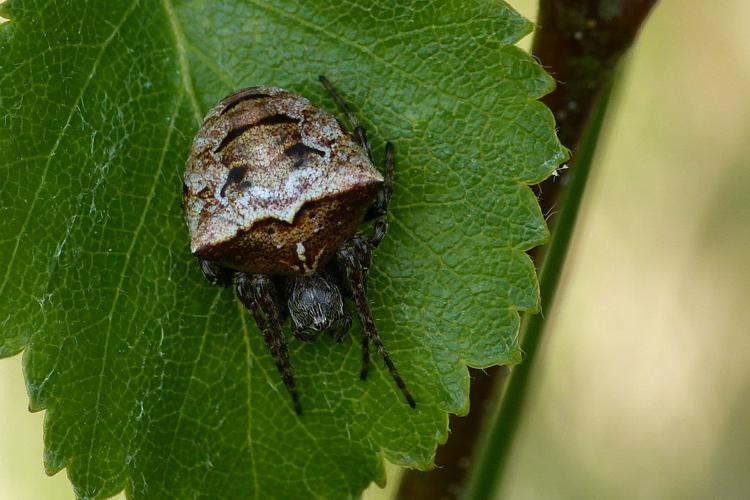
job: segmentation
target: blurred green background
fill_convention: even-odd
[[[508,499],[613,498],[663,499],[750,498],[750,219],[750,36],[747,29],[750,7],[748,0],[663,0],[657,5],[629,58],[626,74],[609,114],[556,309],[544,312],[551,318],[524,423],[499,497]],[[42,468],[42,413],[28,414],[20,357],[0,361],[0,499],[73,499],[64,471],[49,479]],[[535,19],[536,1],[509,1],[528,18]],[[366,497],[389,498],[393,480],[385,491],[372,487]]]

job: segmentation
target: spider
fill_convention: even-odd
[[[387,217],[394,179],[394,146],[387,142],[383,175],[375,169],[366,131],[327,78],[320,76],[321,82],[353,128],[353,135],[334,116],[312,105],[307,99],[273,87],[250,87],[226,97],[209,112],[194,141],[185,174],[183,205],[191,235],[191,248],[209,282],[223,287],[234,286],[237,297],[252,315],[272,355],[297,414],[303,414],[286,341],[281,327],[290,317],[293,336],[304,342],[315,341],[323,331],[330,332],[337,343],[343,341],[353,322],[343,303],[352,300],[363,329],[360,379],[366,380],[370,367],[370,344],[374,345],[410,408],[416,404],[378,334],[368,303],[367,286],[373,250],[380,244],[388,229]],[[362,222],[372,222],[370,230],[357,231]]]

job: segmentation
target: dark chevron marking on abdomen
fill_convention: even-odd
[[[230,96],[223,101],[227,106],[221,111],[220,115],[224,115],[238,105],[249,100],[253,100],[266,98],[271,97],[270,95],[261,93],[257,94],[244,94],[242,90]]]
[[[242,125],[231,130],[227,134],[218,146],[214,150],[214,152],[219,153],[235,139],[241,135],[246,131],[257,126],[264,126],[288,123],[299,123],[299,120],[283,114],[277,114],[275,115],[268,116],[256,122]]]
[[[244,177],[248,169],[248,166],[241,166],[239,167],[235,167],[230,170],[226,180],[220,192],[220,197],[225,197],[227,187],[232,184],[240,183]]]

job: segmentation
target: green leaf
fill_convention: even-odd
[[[9,356],[23,350],[31,410],[45,409],[45,464],[50,474],[66,467],[79,497],[103,497],[125,488],[132,497],[354,497],[372,480],[384,482],[382,457],[407,466],[429,468],[437,444],[447,439],[447,412],[468,412],[468,366],[518,362],[518,311],[537,308],[538,290],[533,268],[524,251],[546,240],[546,227],[528,184],[545,179],[564,158],[550,113],[535,99],[550,91],[553,82],[529,56],[512,46],[531,26],[504,3],[480,0],[451,3],[427,0],[334,3],[322,1],[118,1],[8,0],[0,13],[11,20],[0,26],[0,251],[5,261],[0,278],[1,355]],[[325,73],[351,104],[370,132],[376,160],[382,160],[384,140],[393,140],[397,149],[396,183],[389,235],[375,254],[369,293],[379,331],[418,403],[415,411],[407,406],[378,358],[367,381],[359,381],[359,328],[341,345],[325,338],[307,345],[290,338],[291,357],[306,413],[297,417],[258,331],[231,291],[209,286],[189,253],[187,231],[181,213],[181,176],[190,142],[204,113],[223,96],[246,85],[275,85],[299,93],[333,111],[335,107],[315,77]]]

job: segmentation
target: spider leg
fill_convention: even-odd
[[[345,312],[345,315],[342,319],[338,328],[334,332],[334,338],[335,342],[339,343],[343,342],[344,338],[351,328],[352,323],[352,319],[348,312]]]
[[[236,294],[245,307],[251,312],[258,327],[262,333],[266,344],[270,350],[278,370],[292,399],[295,412],[301,416],[302,412],[291,366],[288,348],[282,333],[280,323],[278,302],[274,283],[268,276],[260,275],[253,275],[237,272],[234,277]]]
[[[367,216],[374,217],[373,232],[369,242],[372,247],[377,247],[380,243],[388,230],[388,222],[387,218],[394,184],[394,147],[391,142],[387,142],[385,148],[384,181],[383,187],[378,192],[374,203]]]
[[[369,338],[367,334],[364,334],[362,340],[362,362],[360,374],[360,380],[366,380],[369,372],[370,361],[369,346]]]
[[[367,219],[375,219],[373,234],[370,241],[373,247],[377,247],[385,235],[388,227],[387,216],[394,180],[394,148],[392,142],[387,142],[385,150],[384,185],[377,195],[375,202],[368,212]],[[355,135],[367,154],[371,162],[373,161],[369,142],[366,131],[360,124],[356,116],[331,83],[325,76],[320,75],[319,79],[334,100],[341,111],[347,118],[354,130]]]
[[[301,341],[308,342],[314,341],[318,337],[314,333],[310,333],[298,328],[292,320],[292,330],[294,337]]]
[[[206,278],[211,284],[223,287],[226,287],[232,284],[234,271],[224,267],[217,263],[199,258],[198,259],[201,270]]]
[[[371,162],[372,160],[371,150],[366,131],[360,124],[355,114],[353,113],[348,105],[338,93],[329,80],[324,76],[320,74],[319,79],[334,100],[341,111],[347,118],[354,130],[354,134],[357,138],[360,144],[365,150]]]
[[[406,385],[397,370],[376,329],[368,303],[366,290],[369,264],[371,259],[371,248],[368,241],[360,235],[355,235],[337,255],[337,260],[352,294],[360,319],[364,335],[363,342],[363,361],[360,379],[366,379],[369,367],[369,342],[372,342],[383,359],[391,375],[410,407],[415,408],[415,402]]]

